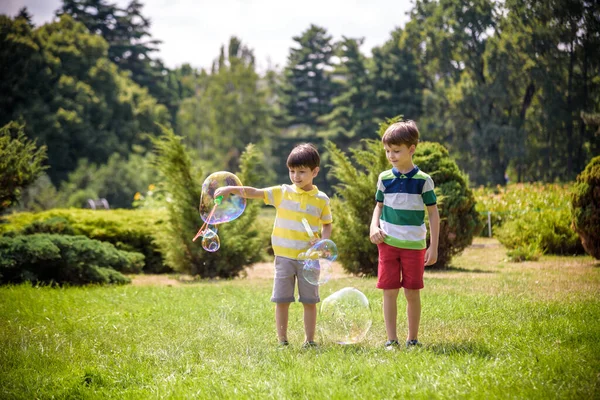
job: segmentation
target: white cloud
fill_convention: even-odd
[[[362,51],[369,55],[372,47],[381,45],[390,38],[390,32],[398,26],[403,26],[409,18],[405,14],[412,7],[411,0],[306,0],[302,2],[283,0],[218,0],[212,1],[198,0],[141,0],[144,5],[143,14],[152,20],[152,37],[163,41],[158,55],[170,68],[187,62],[196,67],[209,68],[213,60],[218,56],[221,45],[226,44],[231,36],[238,36],[244,44],[253,49],[259,68],[265,69],[270,58],[272,64],[285,65],[290,47],[294,46],[293,36],[298,36],[312,24],[322,26],[337,40],[343,35],[350,37],[366,37]],[[50,21],[61,4],[61,0],[0,0],[0,13],[15,15],[22,6],[27,6],[37,25]],[[123,6],[130,0],[108,0]]]

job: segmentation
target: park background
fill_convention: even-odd
[[[414,1],[405,21],[367,54],[362,49],[365,37],[333,37],[325,26],[310,23],[294,36],[285,64],[259,68],[251,44],[233,35],[215,51],[212,66],[203,68],[187,64],[169,68],[156,54],[161,39],[153,37],[142,1],[121,6],[102,0],[64,0],[51,22],[34,25],[28,9],[0,17],[0,127],[0,180],[0,283],[2,327],[1,378],[3,398],[283,397],[288,398],[396,397],[595,398],[600,392],[598,220],[600,121],[600,11],[594,1]],[[335,219],[333,238],[341,251],[335,280],[321,288],[324,295],[344,286],[357,286],[371,301],[374,324],[369,336],[359,346],[339,347],[322,336],[323,347],[313,355],[294,348],[285,354],[274,348],[268,279],[251,279],[256,264],[268,262],[272,211],[253,201],[239,219],[219,227],[221,250],[209,254],[190,239],[202,223],[197,211],[203,181],[212,171],[234,171],[246,185],[265,186],[288,182],[285,159],[294,143],[313,141],[322,153],[322,170],[315,184],[331,196]],[[424,349],[397,357],[379,349],[383,337],[380,294],[373,290],[378,252],[366,239],[377,173],[388,168],[379,139],[386,125],[401,118],[416,120],[422,138],[414,161],[435,180],[442,218],[439,263],[427,274],[423,329]],[[135,285],[156,274],[164,276],[157,287]],[[296,363],[312,363],[313,370],[299,370]],[[386,372],[402,385],[391,386]]]

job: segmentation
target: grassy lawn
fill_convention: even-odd
[[[290,308],[290,339],[293,345],[283,349],[276,347],[273,306],[270,302],[271,279],[247,279],[174,285],[70,288],[57,289],[20,286],[0,287],[0,399],[89,399],[296,398],[317,399],[380,398],[585,399],[600,398],[600,263],[589,257],[545,257],[537,262],[516,264],[505,262],[505,250],[493,239],[479,239],[445,271],[427,271],[420,339],[425,345],[418,350],[383,350],[385,337],[381,308],[381,293],[374,288],[375,280],[341,276],[321,287],[321,298],[349,285],[361,290],[371,302],[374,322],[365,340],[358,345],[342,346],[322,340],[319,349],[300,349],[303,337],[301,305],[295,304]],[[405,318],[400,318],[400,333],[406,330]]]

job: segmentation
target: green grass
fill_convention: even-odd
[[[420,339],[425,345],[416,351],[385,351],[382,346],[385,336],[381,310],[382,299],[373,279],[342,278],[321,286],[322,298],[345,286],[357,287],[370,299],[374,323],[365,340],[357,345],[343,347],[326,341],[317,349],[302,350],[302,311],[297,303],[290,308],[290,348],[276,347],[273,307],[269,300],[272,281],[266,279],[221,281],[168,286],[140,286],[68,288],[38,288],[25,285],[0,288],[0,399],[84,399],[303,398],[317,399],[380,398],[583,399],[600,398],[600,264],[588,257],[543,257],[540,261],[515,264],[504,261],[505,251],[495,240],[478,239],[476,245],[457,258],[451,270],[426,272]],[[401,314],[399,330],[405,332],[405,318]]]

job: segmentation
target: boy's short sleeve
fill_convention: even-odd
[[[437,203],[437,199],[434,190],[434,183],[431,177],[427,177],[425,184],[423,186],[422,198],[425,205],[428,206],[432,206],[436,204]]]
[[[324,207],[323,207],[320,219],[322,224],[330,224],[333,222],[331,208],[330,209],[329,199],[328,199]]]
[[[264,189],[264,199],[265,204],[270,205],[276,207],[278,207],[281,202],[283,195],[282,196],[283,191],[281,186],[275,186]]]
[[[375,197],[377,202],[383,202],[384,200],[384,194],[385,188],[384,186],[380,175],[378,178],[377,184],[377,188]]]

